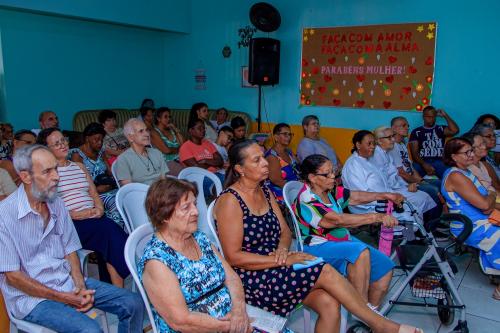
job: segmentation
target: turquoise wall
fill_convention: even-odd
[[[447,1],[353,0],[320,1],[314,0],[269,0],[281,12],[282,26],[277,32],[259,35],[281,39],[281,60],[280,83],[277,87],[264,87],[266,105],[269,121],[299,123],[305,114],[313,113],[319,116],[323,125],[346,128],[372,128],[389,122],[392,117],[402,115],[408,117],[413,127],[421,122],[420,114],[411,112],[313,107],[299,108],[299,81],[302,28],[434,21],[438,21],[435,80],[433,104],[444,109],[457,120],[462,129],[468,129],[472,121],[481,113],[500,113],[500,100],[497,93],[499,71],[495,61],[500,52],[498,16],[500,9],[500,1]],[[192,0],[192,26],[190,35],[177,37],[166,42],[166,99],[172,106],[189,107],[193,101],[202,100],[214,107],[222,106],[247,112],[255,116],[257,108],[257,90],[240,87],[240,66],[248,64],[248,49],[237,50],[237,29],[249,24],[248,10],[255,1],[220,1],[216,4],[212,1]],[[202,91],[194,90],[194,74],[197,67],[206,68],[207,89]],[[223,59],[221,49],[227,44],[232,48],[234,54],[228,59]]]
[[[183,32],[189,32],[190,26],[190,6],[191,2],[188,0],[126,0],[23,0],[0,0],[0,6],[10,8],[52,15],[57,15],[120,24],[170,31]]]
[[[117,107],[137,108],[144,97],[151,97],[162,103],[165,97],[164,48],[164,33],[156,31],[133,28],[115,25],[0,9],[0,27],[5,75],[5,110],[0,119],[12,122],[17,129],[38,127],[37,118],[40,111],[51,108],[58,114],[63,128],[68,129],[72,128],[71,122],[75,111],[86,109]]]

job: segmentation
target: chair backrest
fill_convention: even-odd
[[[157,333],[156,327],[149,300],[142,284],[138,276],[137,263],[143,255],[146,243],[150,240],[154,231],[151,224],[147,223],[136,228],[129,236],[126,242],[124,251],[126,263],[142,298],[145,305],[150,322],[152,326],[153,333]]]
[[[198,218],[199,224],[198,229],[203,232],[209,237],[212,242],[216,241],[211,237],[211,233],[205,221],[207,220],[207,204],[205,198],[203,184],[205,178],[209,178],[215,185],[216,190],[216,194],[219,195],[222,191],[222,186],[221,182],[218,177],[211,172],[201,168],[197,167],[189,167],[182,170],[181,171],[178,176],[178,179],[183,179],[195,183],[198,189],[197,204],[199,219]]]
[[[141,183],[129,183],[119,189],[115,199],[117,208],[124,221],[127,230],[129,234],[138,227],[144,224],[149,224],[149,220],[144,205],[149,186]]]
[[[119,189],[121,187],[120,184],[120,183],[116,175],[116,159],[114,163],[112,163],[111,167],[111,171],[113,178],[114,178],[116,183]]]
[[[215,223],[215,220],[213,216],[213,212],[214,206],[216,201],[213,201],[208,207],[207,212],[207,216],[206,223],[208,224],[208,228],[210,232],[211,233],[207,235],[212,239],[213,238],[216,245],[218,249],[222,256],[224,256],[221,245],[219,240]]]
[[[298,222],[294,212],[292,206],[297,197],[300,190],[303,186],[303,183],[298,181],[290,181],[285,184],[283,190],[284,200],[288,209],[289,209],[291,217],[293,222],[294,232],[296,237],[297,243],[297,251],[303,251],[303,242],[301,236]]]

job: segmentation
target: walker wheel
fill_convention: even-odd
[[[357,323],[347,329],[346,333],[372,333],[371,329],[363,323],[359,322],[357,322]]]
[[[438,300],[438,305],[437,309],[439,320],[440,318],[441,323],[447,326],[453,323],[454,319],[455,312],[453,308],[449,308],[449,306],[453,305],[453,301],[451,296],[449,292],[445,292],[445,298],[441,299]]]

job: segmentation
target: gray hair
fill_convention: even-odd
[[[123,131],[124,135],[128,138],[128,136],[134,134],[135,132],[134,125],[138,123],[142,123],[144,122],[140,119],[136,118],[131,118],[125,123],[123,127]]]
[[[394,126],[397,121],[403,121],[403,120],[407,122],[407,119],[405,117],[401,116],[398,116],[391,119],[391,126]]]
[[[45,146],[38,144],[31,145],[25,145],[20,148],[16,149],[15,153],[13,157],[13,161],[14,167],[17,173],[19,173],[22,171],[27,171],[31,173],[33,168],[32,157],[33,153],[38,150],[45,150],[51,152],[49,148]]]
[[[304,117],[302,121],[302,126],[306,126],[310,124],[309,123],[313,120],[315,120],[319,122],[319,118],[315,115],[308,115]]]
[[[376,139],[378,139],[385,136],[385,131],[388,130],[392,130],[392,128],[387,126],[378,126],[373,132]]]
[[[484,135],[488,132],[490,131],[494,131],[494,127],[493,129],[491,126],[484,124],[476,124],[470,131],[470,133],[479,135],[483,136]]]

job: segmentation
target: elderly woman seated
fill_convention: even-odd
[[[280,206],[284,204],[283,191],[283,186],[289,181],[299,180],[298,162],[290,147],[290,143],[293,137],[293,134],[289,125],[284,123],[278,123],[273,129],[274,145],[266,151],[264,155],[269,164],[269,187],[280,205]]]
[[[97,191],[104,205],[105,214],[123,229],[124,223],[117,209],[115,200],[117,192],[117,185],[108,167],[107,161],[107,157],[103,148],[103,139],[106,134],[104,127],[100,124],[96,123],[91,123],[85,127],[83,132],[84,142],[81,146],[70,150],[70,159],[75,162],[81,163],[85,166],[93,181]]]
[[[197,190],[194,185],[186,181],[169,178],[154,182],[148,191],[145,204],[147,213],[155,229],[155,233],[147,244],[138,266],[139,276],[143,283],[153,308],[153,314],[158,332],[247,332],[251,329],[245,306],[243,289],[240,279],[203,233],[197,231],[198,223],[198,214],[196,203]]]
[[[101,278],[108,274],[111,281],[115,286],[123,287],[123,281],[129,274],[124,257],[124,250],[127,234],[115,223],[110,218],[103,216],[104,212],[103,204],[91,177],[83,164],[68,160],[68,141],[57,128],[49,128],[41,131],[38,136],[37,143],[47,146],[57,159],[58,164],[57,171],[59,175],[58,191],[69,213],[84,249],[95,251],[106,263],[105,267],[100,266],[100,272]]]
[[[383,175],[387,181],[388,186],[394,191],[403,194],[406,198],[415,208],[419,212],[419,216],[425,221],[430,221],[441,216],[442,207],[435,202],[430,195],[423,191],[417,190],[418,183],[407,183],[399,174],[394,162],[393,158],[389,152],[394,148],[394,133],[391,127],[381,126],[374,130],[375,139],[377,144],[373,155],[369,160]]]
[[[343,185],[351,191],[382,192],[400,193],[401,191],[392,187],[391,186],[383,170],[381,170],[370,161],[374,154],[376,144],[374,136],[370,131],[362,130],[355,133],[353,137],[353,152],[346,162],[343,169],[342,176]],[[350,205],[349,208],[353,213],[362,213],[375,212],[379,203],[373,201],[365,204]],[[413,220],[411,211],[405,204],[399,212],[392,212],[396,218],[409,221]],[[423,212],[435,206],[435,202],[431,199],[428,206],[421,207],[417,206],[420,210],[416,212],[421,216]]]
[[[291,242],[291,233],[287,226],[273,195],[263,183],[269,176],[268,164],[258,144],[250,140],[236,142],[229,150],[229,166],[226,177],[226,189],[217,200],[214,210],[214,214],[222,247],[225,257],[242,279],[247,303],[281,316],[286,316],[301,303],[306,305],[318,313],[315,332],[334,332],[339,330],[340,312],[340,304],[344,305],[347,309],[369,325],[376,332],[419,332],[414,328],[401,326],[378,315],[368,307],[367,303],[348,281],[341,276],[333,267],[308,254],[300,252],[287,252]],[[305,264],[302,268],[297,264]]]
[[[474,153],[472,157],[473,160],[471,165],[468,168],[472,173],[487,190],[492,192],[496,192],[496,201],[495,208],[500,209],[500,183],[498,178],[493,170],[489,165],[484,159],[488,153],[486,146],[485,139],[478,133],[468,133],[463,136],[471,142]]]
[[[494,212],[496,193],[486,189],[468,168],[474,163],[474,150],[470,141],[465,138],[455,138],[450,140],[445,144],[443,156],[444,161],[450,168],[444,173],[441,190],[442,194],[446,200],[450,213],[459,213],[467,216],[473,221],[473,231],[464,244],[480,249],[479,259],[484,271],[488,274],[500,275],[500,225],[489,222],[488,216]],[[451,230],[452,234],[459,234],[463,228],[462,223],[451,223]],[[500,300],[500,286],[496,287],[493,296],[496,300]],[[500,213],[497,209],[496,214]]]
[[[293,208],[299,222],[300,236],[304,243],[304,251],[315,256],[321,257],[334,267],[349,280],[362,297],[374,307],[378,306],[388,289],[392,276],[393,263],[386,255],[353,237],[347,228],[376,223],[383,223],[386,227],[391,227],[397,224],[397,220],[390,215],[377,213],[357,214],[343,214],[343,207],[349,204],[365,203],[377,200],[390,200],[398,203],[403,199],[403,195],[392,193],[375,193],[356,191],[351,191],[336,186],[333,165],[324,155],[310,155],[303,162],[301,166],[301,175],[305,182],[294,203]]]

